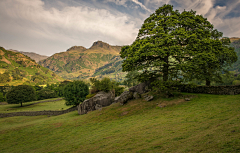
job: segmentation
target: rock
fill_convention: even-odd
[[[154,97],[151,95],[145,95],[144,100],[147,101],[151,101]]]
[[[133,93],[129,91],[124,91],[121,95],[115,98],[114,102],[117,103],[119,102],[121,105],[125,104],[127,101],[133,98]]]
[[[135,99],[139,99],[141,97],[139,93],[138,95],[138,92],[134,92],[133,95],[133,96]]]
[[[190,101],[190,98],[185,98],[185,101]]]
[[[102,106],[98,104],[96,104],[95,107],[96,110],[102,110]]]
[[[110,105],[114,102],[115,94],[114,89],[113,91],[108,91],[110,92],[106,93],[102,91],[101,91],[98,93],[93,97],[89,99],[86,99],[85,101],[78,105],[78,112],[80,115],[85,114],[89,111],[92,111],[98,109],[102,109],[100,108],[105,107]]]
[[[135,92],[139,93],[137,94],[142,94],[148,92],[150,89],[150,82],[144,82],[146,83],[141,83],[133,87],[129,88],[129,91],[134,93]]]

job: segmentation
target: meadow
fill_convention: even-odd
[[[124,152],[212,152],[240,152],[240,95],[220,95],[194,94],[198,96],[189,101],[184,101],[180,99],[165,99],[157,96],[153,101],[146,102],[141,99],[129,101],[127,104],[122,106],[116,103],[104,108],[100,111],[93,111],[81,116],[75,111],[63,115],[55,116],[23,116],[4,118],[0,118],[0,152],[16,152],[20,153],[33,152]],[[161,108],[158,104],[167,106]],[[3,107],[7,106],[0,106],[1,112]]]

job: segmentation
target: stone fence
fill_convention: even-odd
[[[37,116],[44,115],[53,116],[60,115],[71,112],[77,110],[78,110],[76,106],[74,107],[72,107],[66,110],[58,111],[50,111],[52,110],[46,111],[29,111],[21,112],[5,113],[0,113],[0,118],[8,117],[19,116]]]
[[[204,93],[208,94],[225,95],[235,95],[240,94],[240,85],[236,85],[222,86],[195,86],[186,84],[182,84],[182,85],[177,86],[178,88],[181,92],[196,93]]]

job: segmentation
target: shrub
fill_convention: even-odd
[[[235,85],[240,85],[240,80],[234,80],[232,84]]]
[[[5,98],[2,92],[0,92],[0,102],[4,102],[5,100]]]
[[[9,104],[17,104],[21,103],[21,107],[23,102],[30,102],[36,100],[36,95],[35,91],[32,86],[26,85],[18,85],[20,86],[16,86],[9,91],[8,91],[6,95],[6,99]]]
[[[119,96],[124,90],[124,88],[119,86],[119,83],[113,80],[110,80],[110,78],[103,78],[102,80],[98,80],[95,78],[90,78],[90,82],[91,81],[93,85],[91,90],[91,94],[96,93],[100,91],[102,91],[109,92],[109,91],[114,89],[115,91],[115,96]]]
[[[84,101],[86,97],[89,93],[88,85],[82,81],[74,81],[69,83],[64,87],[64,91],[63,96],[65,97],[66,103],[64,103],[68,106],[70,105],[74,105],[76,106],[80,103]]]
[[[50,90],[50,89],[45,88],[43,89],[42,89],[38,91],[37,92],[37,99],[40,100],[52,98],[54,98],[58,97],[54,90]]]

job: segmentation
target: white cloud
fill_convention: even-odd
[[[132,0],[132,2],[134,2],[136,4],[140,5],[141,7],[142,8],[150,12],[152,12],[150,10],[145,7],[147,6],[145,6],[140,2],[137,0]]]
[[[35,35],[35,37],[43,37],[50,40],[69,41],[76,42],[76,39],[83,40],[84,36],[87,39],[92,39],[90,43],[101,38],[106,38],[102,41],[107,41],[110,43],[118,45],[129,44],[133,41],[137,34],[138,30],[135,26],[134,22],[130,20],[130,17],[125,14],[118,13],[114,15],[108,11],[103,9],[97,9],[86,7],[79,6],[77,7],[71,7],[67,6],[60,10],[54,8],[48,9],[44,8],[44,3],[40,0],[4,0],[0,2],[0,19],[7,22],[1,22],[1,27],[7,30],[15,29],[15,32],[26,33],[24,34]],[[84,46],[89,46],[89,44]]]

